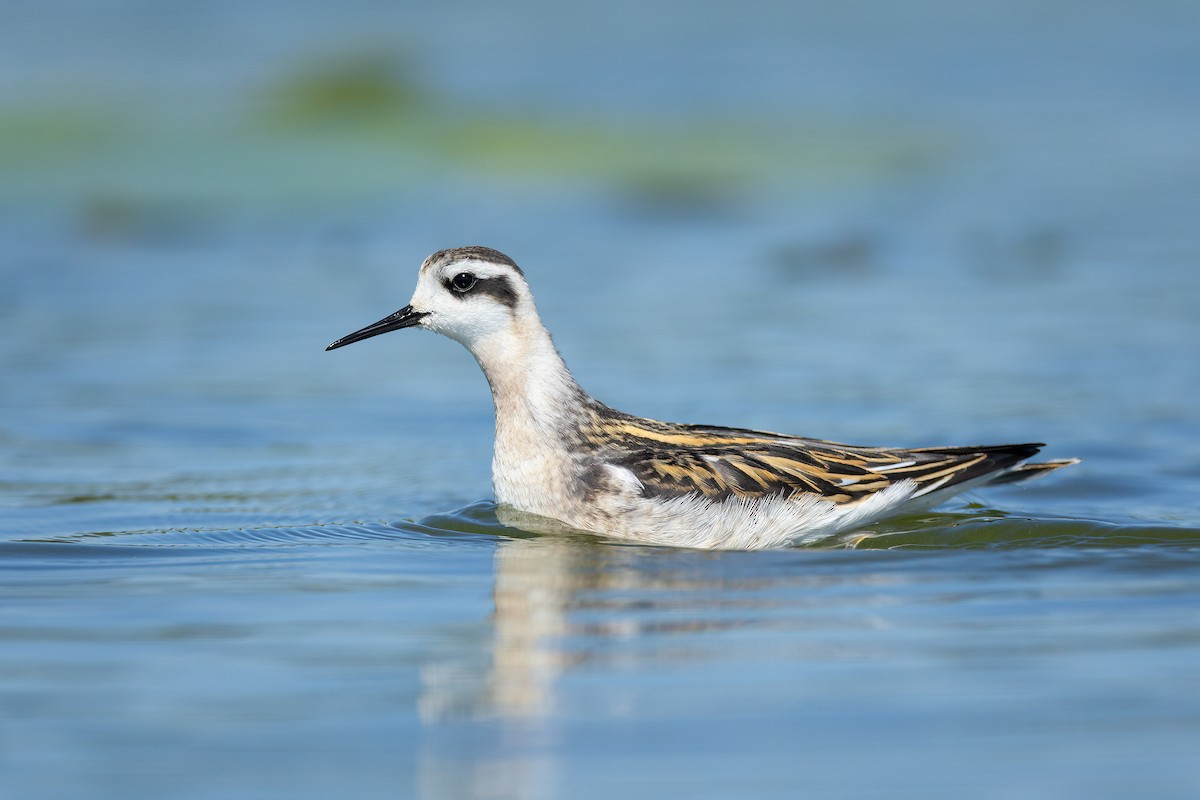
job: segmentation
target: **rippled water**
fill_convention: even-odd
[[[536,2],[466,15],[379,5],[279,7],[217,3],[179,18],[129,3],[74,8],[80,24],[51,43],[40,11],[22,12],[31,34],[0,24],[0,60],[15,77],[0,90],[0,648],[0,795],[24,798],[794,796],[1188,798],[1200,794],[1200,403],[1199,75],[1190,4],[1133,9],[1008,4],[957,9],[775,5],[683,15],[613,4],[603,16],[580,10],[551,38]],[[483,376],[458,344],[408,331],[325,354],[324,344],[407,303],[421,258],[437,248],[479,242],[506,250],[525,268],[558,345],[584,386],[615,407],[656,418],[779,430],[863,444],[923,445],[1047,441],[1046,456],[1084,460],[1033,485],[978,492],[930,513],[893,520],[844,545],[752,553],[673,550],[506,528],[488,499],[492,416]],[[344,39],[387,51],[367,30],[403,31],[413,86],[361,72],[316,77],[293,64]],[[108,110],[53,106],[62,84],[123,90]],[[378,115],[379,96],[425,120]],[[324,102],[354,123],[330,133]],[[33,114],[21,86],[39,89]]]
[[[1184,796],[1194,784],[1194,672],[1199,635],[1194,534],[1045,520],[996,525],[968,515],[924,520],[900,538],[932,549],[719,553],[662,550],[565,537],[531,537],[499,527],[487,505],[422,523],[366,524],[91,535],[3,544],[6,783],[31,796],[94,794],[323,797],[348,791],[433,797],[654,795],[665,790],[714,794],[735,788],[768,795],[859,790],[914,797],[966,786],[986,795]]]

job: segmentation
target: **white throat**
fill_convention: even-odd
[[[539,513],[549,513],[569,492],[567,486],[571,473],[571,455],[566,448],[580,417],[582,392],[557,351],[549,334],[537,318],[516,320],[511,326],[474,342],[469,348],[487,377],[495,403],[496,433],[493,466],[493,485],[497,501]]]
[[[518,423],[536,427],[557,426],[577,407],[581,391],[555,347],[547,330],[536,319],[530,322],[515,322],[511,328],[491,335],[473,344],[470,349],[481,367],[490,385],[497,412],[497,426]]]

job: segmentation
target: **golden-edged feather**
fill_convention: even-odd
[[[788,496],[811,493],[839,504],[854,503],[901,481],[912,481],[917,496],[991,475],[997,483],[1021,480],[1074,461],[1021,464],[1045,445],[1032,443],[993,446],[904,449],[850,446],[827,441],[752,430],[698,425],[681,425],[637,418],[603,407],[583,430],[584,439],[607,462],[628,470],[641,482],[645,497],[667,497],[696,494],[709,498]]]

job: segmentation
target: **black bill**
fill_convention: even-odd
[[[417,312],[409,305],[378,321],[333,342],[325,350],[331,350],[381,334],[400,329],[416,326],[426,316],[428,312]]]

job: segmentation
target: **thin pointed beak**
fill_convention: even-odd
[[[429,313],[416,311],[409,305],[380,320],[329,344],[325,351],[331,350],[381,334],[400,329],[416,326]]]

